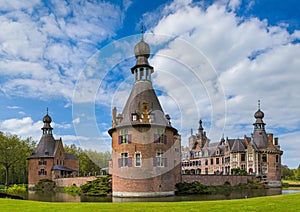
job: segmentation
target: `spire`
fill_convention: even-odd
[[[254,116],[256,120],[254,124],[253,123],[254,127],[254,130],[264,130],[265,123],[263,122],[264,114],[260,109],[261,105],[260,104],[260,100],[258,100],[258,109],[255,113]]]
[[[143,36],[145,32],[145,27],[143,23],[141,26],[140,34],[141,32],[142,36],[142,40],[143,38]]]
[[[42,128],[41,128],[43,132],[43,134],[52,134],[52,131],[53,129],[50,124],[51,124],[52,120],[52,119],[48,114],[48,106],[46,109],[46,114],[43,118],[43,122],[44,124]]]
[[[136,58],[136,62],[135,66],[131,68],[131,72],[135,75],[135,81],[150,81],[151,83],[151,75],[154,71],[152,66],[149,65],[148,59],[150,56],[150,47],[144,40],[144,27],[142,24],[141,31],[142,35],[142,39],[135,45],[134,49],[134,53]]]

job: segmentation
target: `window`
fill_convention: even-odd
[[[218,158],[216,158],[216,164],[219,164],[220,163],[220,159]]]
[[[276,155],[276,163],[279,163],[279,155]]]
[[[120,163],[120,167],[124,167],[128,166],[128,153],[121,153]]]
[[[237,161],[237,154],[233,154],[232,161],[235,162]]]
[[[210,159],[210,164],[213,165],[214,163],[213,158]]]
[[[241,168],[242,170],[246,170],[246,165],[245,164],[241,164]]]
[[[40,169],[40,172],[39,170],[38,175],[47,175],[47,171],[44,170],[46,169]]]
[[[136,153],[135,156],[135,165],[136,167],[140,167],[141,165],[141,153]]]
[[[167,142],[167,138],[165,134],[164,129],[157,129],[157,134],[154,134],[154,143],[162,143],[166,144]]]
[[[248,161],[253,161],[253,154],[251,153],[249,154],[248,155]]]
[[[47,165],[47,161],[45,159],[41,159],[38,163],[38,165]]]
[[[131,135],[128,134],[128,129],[122,129],[120,132],[121,135],[118,137],[118,143],[120,144],[124,144],[131,143]]]
[[[138,120],[137,114],[132,114],[132,121],[137,121],[137,118]]]
[[[206,159],[205,161],[205,165],[208,165],[208,160]]]
[[[155,117],[154,114],[150,114],[150,122],[154,122],[155,121]]]
[[[262,162],[267,162],[267,156],[268,155],[264,154],[262,156]]]
[[[245,157],[246,159],[245,154],[241,154],[241,161],[243,162],[247,160],[245,159]]]
[[[163,152],[159,151],[161,152],[156,152],[156,157],[154,157],[154,166],[161,167],[165,167],[167,166],[167,162],[166,158],[163,157]]]

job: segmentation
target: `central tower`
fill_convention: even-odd
[[[112,176],[112,182],[113,196],[120,197],[140,197],[163,196],[174,195],[175,186],[180,180],[180,136],[175,128],[171,124],[169,115],[164,113],[156,94],[152,86],[151,76],[154,71],[153,67],[149,65],[148,59],[150,55],[150,46],[142,39],[134,48],[134,52],[136,59],[136,64],[131,68],[131,72],[134,76],[134,82],[132,90],[122,112],[118,115],[115,107],[112,112],[112,128],[108,131],[112,139],[112,163],[110,169]]]

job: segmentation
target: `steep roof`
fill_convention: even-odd
[[[54,153],[57,145],[55,140],[52,134],[43,134],[38,144],[36,149],[32,152],[30,158],[50,157],[54,157]]]
[[[134,83],[131,93],[126,103],[122,113],[122,119],[118,125],[119,126],[135,124],[141,124],[140,120],[132,121],[131,116],[133,113],[142,114],[143,110],[143,103],[147,103],[149,108],[150,115],[153,115],[153,121],[151,121],[151,124],[157,124],[165,126],[169,125],[168,124],[167,119],[166,119],[162,108],[150,81],[140,81]]]
[[[231,152],[244,152],[246,148],[245,142],[244,139],[235,139],[231,149]]]

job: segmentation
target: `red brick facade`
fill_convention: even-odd
[[[63,139],[55,140],[52,134],[52,129],[53,129],[50,125],[51,121],[51,117],[47,114],[43,119],[44,125],[42,129],[43,134],[37,147],[31,154],[31,155],[28,159],[28,183],[29,187],[34,187],[40,180],[44,179],[48,179],[53,180],[57,178],[69,176],[76,176],[79,167],[78,160],[74,155],[70,154],[66,154],[65,155],[62,140]]]

